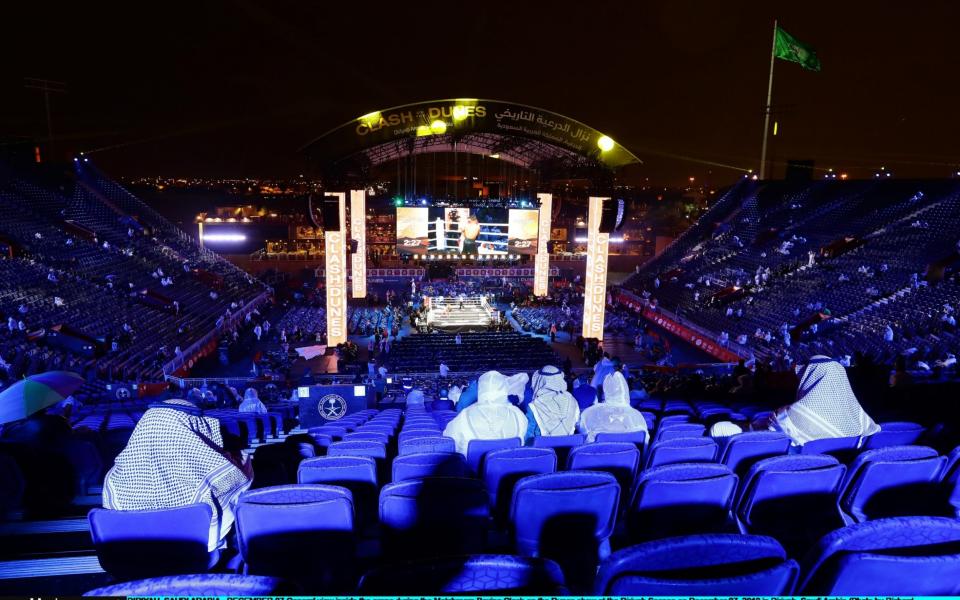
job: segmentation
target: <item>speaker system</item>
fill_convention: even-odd
[[[340,220],[339,199],[337,196],[324,196],[321,201],[321,214],[322,226],[325,231],[342,231],[342,224]]]
[[[603,202],[602,214],[599,226],[599,233],[613,233],[623,226],[625,206],[623,199],[610,199]]]

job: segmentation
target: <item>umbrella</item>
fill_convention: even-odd
[[[64,399],[83,385],[84,379],[78,374],[67,371],[50,371],[37,374],[18,381],[0,393],[0,424],[7,423],[23,419],[43,409],[56,404]]]

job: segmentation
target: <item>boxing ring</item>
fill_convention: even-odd
[[[490,305],[486,296],[452,297],[437,296],[424,298],[424,302],[427,309],[426,324],[437,329],[460,329],[474,327],[487,327],[497,322],[499,318],[499,311]]]

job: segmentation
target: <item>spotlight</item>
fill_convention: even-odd
[[[614,141],[608,136],[604,135],[597,140],[597,144],[601,151],[606,152],[613,149],[614,145]]]

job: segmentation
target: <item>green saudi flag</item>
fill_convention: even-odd
[[[812,47],[797,40],[780,27],[776,27],[774,55],[778,58],[800,64],[804,68],[814,71],[821,71],[821,65],[820,61]]]

